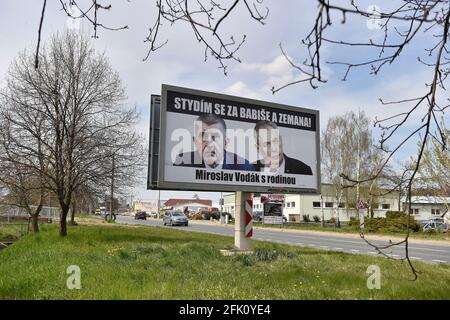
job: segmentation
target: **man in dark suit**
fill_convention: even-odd
[[[255,132],[256,145],[258,152],[263,158],[254,163],[256,171],[259,171],[270,174],[281,174],[285,173],[290,174],[312,175],[312,171],[310,167],[301,161],[289,157],[284,154],[282,137],[279,133],[279,129],[275,123],[267,121],[259,121],[255,126],[254,130]]]
[[[226,151],[228,140],[226,136],[226,125],[224,120],[216,115],[212,114],[205,114],[198,117],[194,124],[194,135],[193,140],[197,151],[182,153],[178,155],[174,163],[175,166],[181,166],[201,168],[212,169],[216,170],[219,169],[238,170],[255,171],[255,166],[245,159],[234,153]]]

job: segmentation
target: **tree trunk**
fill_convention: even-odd
[[[71,218],[70,225],[75,226],[78,224],[75,221],[75,216],[76,206],[76,202],[74,199],[72,202],[71,214]]]
[[[65,207],[61,208],[60,223],[60,236],[64,237],[67,236],[67,217],[69,209],[69,206],[63,206]]]
[[[39,233],[38,216],[38,214],[35,214],[31,215],[31,216],[33,232],[35,233]]]
[[[115,160],[115,156],[113,153],[112,158],[112,168],[111,179],[111,183],[110,202],[110,210],[109,219],[107,220],[112,221],[113,219],[114,201],[114,180]]]
[[[323,201],[323,197],[322,193],[320,197],[321,213],[321,226],[324,227],[325,227],[324,211],[324,209],[323,205],[324,205]]]
[[[29,206],[27,206],[27,210],[31,218],[33,232],[35,233],[39,233],[38,217],[39,217],[41,211],[43,206],[42,203],[42,199],[41,197],[41,201],[34,212],[33,212]]]
[[[338,196],[338,192],[336,189],[335,208],[335,213],[337,218],[336,222],[336,226],[339,228],[341,227],[340,220],[340,213],[339,206],[342,198],[343,192],[343,190],[341,189]]]

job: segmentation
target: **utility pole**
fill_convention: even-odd
[[[360,190],[359,186],[360,174],[360,161],[361,163],[360,154],[360,131],[361,133],[360,124],[360,107],[358,107],[358,111],[357,128],[357,186],[356,184],[357,190],[357,194],[356,199],[357,197],[357,203],[359,203],[360,199]]]
[[[158,218],[160,218],[160,190],[158,190],[158,197],[157,204]]]
[[[358,116],[356,125],[357,129],[357,176],[356,181],[357,179],[356,190],[356,203],[355,207],[358,207],[360,202],[360,167],[361,159],[360,152],[361,154],[360,138],[361,130],[360,125],[361,115],[360,111],[360,107],[358,107]],[[359,220],[361,220],[361,210],[358,208],[356,208],[358,215]]]
[[[114,190],[114,186],[115,162],[115,155],[113,152],[112,159],[112,168],[111,181],[111,185],[110,204],[110,210],[109,221],[112,221],[113,209]]]
[[[223,215],[223,192],[221,192],[220,195],[220,219],[221,223],[224,223],[225,217]]]
[[[133,195],[131,192],[130,197],[130,201],[129,212],[133,211]]]
[[[323,227],[325,226],[324,211],[323,194],[322,196],[323,188],[321,191],[320,198],[321,214],[321,226]]]

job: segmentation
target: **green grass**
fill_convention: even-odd
[[[227,237],[154,227],[136,227],[105,224],[94,226],[82,225],[68,228],[69,236],[60,239],[56,226],[43,225],[41,235],[30,234],[10,247],[0,251],[0,299],[448,299],[450,295],[450,266],[414,263],[421,274],[416,282],[409,281],[412,276],[406,263],[376,257],[338,253],[263,242],[254,241],[255,255],[223,257],[218,250],[233,247],[233,238]],[[67,277],[66,270],[69,265],[78,265],[81,269],[82,290],[69,290],[66,286]],[[381,290],[368,290],[366,284],[368,266],[376,264],[381,268]]]

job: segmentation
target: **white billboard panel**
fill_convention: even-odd
[[[158,188],[189,190],[269,192],[318,192],[320,184],[319,131],[319,111],[290,106],[171,86],[163,85],[162,92],[159,170],[158,179]]]

